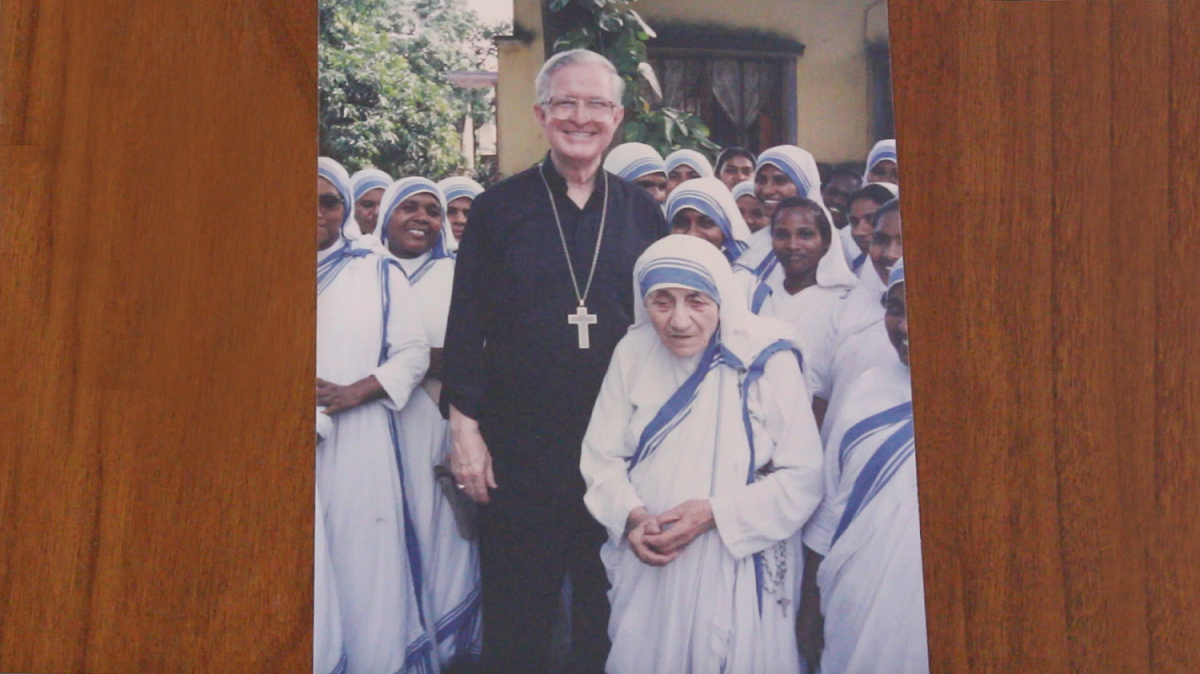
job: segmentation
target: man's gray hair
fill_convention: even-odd
[[[604,56],[596,52],[584,49],[575,49],[556,54],[546,61],[537,75],[535,82],[537,102],[543,104],[548,101],[550,94],[550,80],[555,73],[564,68],[575,65],[597,65],[602,67],[611,74],[613,81],[613,102],[618,106],[622,105],[625,83],[612,63]]]

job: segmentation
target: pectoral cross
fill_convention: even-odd
[[[568,314],[567,322],[576,326],[578,330],[578,336],[579,348],[584,349],[590,348],[590,325],[596,324],[598,320],[596,315],[588,313],[586,306],[580,305],[574,314]]]

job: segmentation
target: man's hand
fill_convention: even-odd
[[[681,553],[663,554],[654,549],[646,543],[646,536],[660,534],[661,530],[656,518],[649,513],[643,506],[632,510],[627,520],[627,538],[631,549],[639,560],[650,566],[661,567],[677,558]]]
[[[661,531],[649,534],[645,538],[645,543],[663,555],[678,554],[697,537],[715,527],[715,522],[710,504],[707,499],[694,499],[685,502],[657,516],[656,522]]]
[[[478,503],[485,504],[491,501],[488,490],[497,488],[492,468],[492,461],[486,444],[479,430],[478,423],[450,405],[450,432],[451,436],[450,465],[458,485],[468,496]]]

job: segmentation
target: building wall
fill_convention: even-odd
[[[820,162],[863,161],[872,143],[870,134],[868,68],[865,46],[867,39],[886,39],[886,3],[878,0],[649,0],[638,0],[633,6],[653,28],[656,20],[711,22],[741,28],[752,28],[790,35],[806,45],[806,53],[797,60],[797,144],[812,152]],[[546,146],[529,109],[533,98],[532,80],[542,62],[541,7],[538,0],[514,0],[514,20],[538,34],[531,45],[503,45],[500,57],[499,121],[501,170],[508,173],[521,170],[541,158]]]

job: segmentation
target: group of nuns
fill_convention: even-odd
[[[771,534],[781,540],[747,555],[760,621],[765,621],[764,589],[776,575],[782,617],[741,629],[779,634],[779,641],[712,656],[686,650],[698,639],[694,625],[668,635],[675,618],[658,619],[659,602],[628,604],[624,620],[615,586],[611,672],[796,672],[922,674],[928,671],[923,609],[896,143],[885,139],[872,147],[862,173],[838,168],[823,178],[811,152],[785,144],[756,154],[737,146],[720,152],[714,167],[703,153],[684,149],[665,156],[641,142],[618,145],[607,154],[603,169],[646,190],[663,208],[672,233],[711,243],[711,249],[673,235],[648,250],[637,269],[669,267],[673,255],[721,265],[722,321],[754,326],[761,322],[735,318],[734,307],[778,325],[797,355],[802,385],[787,403],[815,422],[819,478],[807,507],[798,494],[790,498],[801,524]],[[318,159],[319,218],[318,293],[317,489],[314,674],[435,671],[478,661],[482,640],[479,565],[475,536],[448,471],[449,430],[438,409],[444,343],[457,248],[473,201],[484,188],[468,177],[395,179],[373,168],[350,175],[335,160]],[[585,439],[583,466],[592,512],[601,520],[589,468],[589,440]],[[732,645],[738,619],[723,638]],[[676,654],[667,644],[693,643]],[[598,403],[588,438],[597,431]],[[658,642],[662,657],[648,657]]]

